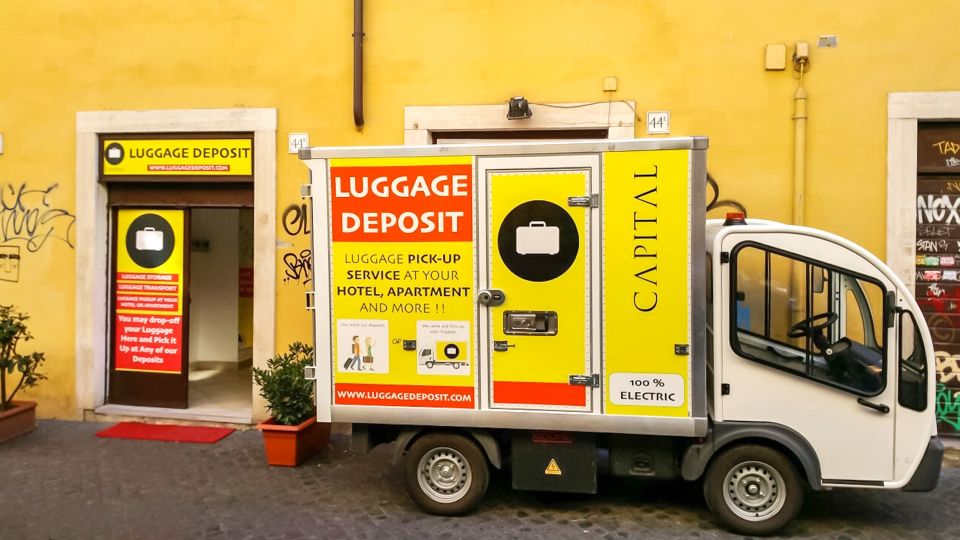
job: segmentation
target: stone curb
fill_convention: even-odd
[[[960,447],[953,444],[949,445],[945,445],[943,463],[943,467],[956,467],[960,468]]]

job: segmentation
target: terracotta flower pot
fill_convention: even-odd
[[[298,425],[292,426],[277,424],[272,417],[256,426],[262,432],[268,464],[273,465],[295,467],[329,443],[331,425],[327,423],[318,423],[314,416]]]
[[[36,403],[27,401],[12,401],[13,407],[5,411],[0,411],[0,443],[30,432],[36,429],[35,416]]]

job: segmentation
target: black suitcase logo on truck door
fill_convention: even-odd
[[[543,282],[552,280],[564,274],[576,260],[579,250],[579,233],[572,217],[564,208],[554,203],[542,200],[535,200],[522,203],[509,212],[500,225],[498,232],[498,242],[499,254],[503,262],[512,273],[525,280],[535,282]]]

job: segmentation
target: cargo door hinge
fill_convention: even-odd
[[[721,395],[729,395],[730,393],[730,384],[728,383],[722,383],[721,386]]]
[[[316,370],[315,366],[304,366],[304,378],[311,381],[316,380]]]
[[[591,194],[587,196],[568,197],[568,206],[573,207],[580,207],[599,208],[599,194]]]
[[[690,344],[675,344],[675,355],[679,355],[686,356],[690,354]]]
[[[600,387],[600,374],[594,374],[590,375],[569,375],[569,385],[584,386],[596,388]]]
[[[300,197],[303,199],[307,199],[312,198],[312,184],[300,184]]]
[[[316,310],[315,299],[315,291],[305,291],[305,306],[306,310]]]
[[[729,252],[721,252],[720,257],[720,263],[723,264],[729,263],[730,259],[730,257]]]

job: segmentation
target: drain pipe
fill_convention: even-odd
[[[354,0],[354,27],[353,38],[354,42],[353,75],[353,113],[355,126],[359,129],[364,125],[363,110],[363,45],[362,43],[364,35],[363,30],[363,0]]]
[[[793,190],[794,200],[793,225],[804,225],[805,217],[805,169],[807,106],[807,94],[803,86],[804,71],[808,62],[808,57],[795,55],[794,61],[800,73],[798,86],[794,95],[794,114],[793,118],[795,123],[794,172],[794,181]]]
[[[799,43],[793,58],[796,68],[799,72],[799,83],[794,95],[794,113],[793,117],[795,128],[793,202],[793,225],[803,226],[805,219],[805,183],[807,100],[807,94],[803,86],[803,76],[809,57],[801,54]],[[791,282],[793,293],[790,299],[791,323],[795,324],[804,319],[806,314],[803,308],[805,301],[801,302],[796,296],[798,292],[806,290],[806,272],[797,264],[791,264]],[[811,338],[807,337],[805,341],[808,348],[812,345]]]
[[[794,174],[794,200],[793,223],[799,225],[804,225],[805,189],[805,161],[806,139],[806,122],[807,116],[806,107],[807,95],[802,85],[797,88],[794,97],[795,112],[793,118],[795,122]]]

